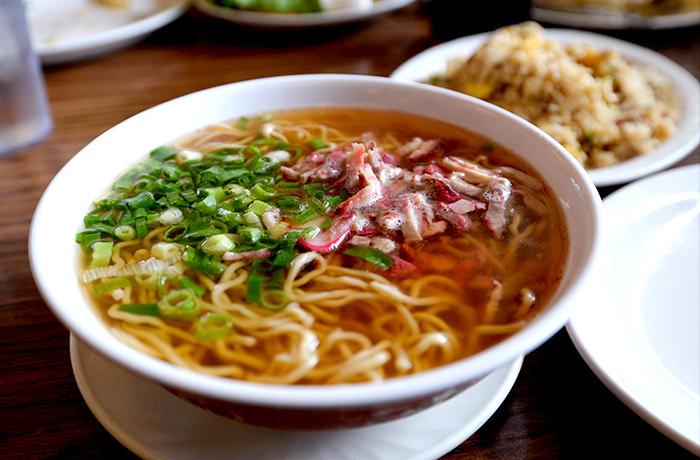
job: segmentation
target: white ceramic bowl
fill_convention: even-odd
[[[172,100],[131,117],[98,137],[73,157],[50,183],[37,207],[30,230],[29,248],[31,265],[36,284],[53,312],[78,338],[113,361],[195,403],[219,413],[251,423],[271,426],[321,429],[343,426],[359,426],[403,417],[452,396],[495,369],[527,353],[555,334],[567,321],[595,265],[600,246],[602,203],[588,175],[559,144],[529,123],[491,104],[451,91],[429,86],[377,77],[338,75],[305,75],[252,80],[208,89]],[[558,290],[544,310],[523,331],[473,356],[433,370],[377,383],[318,386],[289,386],[252,383],[205,375],[185,370],[138,352],[115,338],[87,303],[76,274],[78,250],[73,238],[94,198],[106,190],[119,174],[150,151],[200,127],[236,117],[284,109],[322,106],[352,106],[403,111],[450,122],[486,136],[525,159],[544,177],[559,200],[564,212],[570,240],[567,267]]]

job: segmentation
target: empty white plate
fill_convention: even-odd
[[[600,267],[599,284],[590,288],[591,298],[575,312],[567,327],[568,332],[585,361],[606,386],[621,400],[655,428],[693,453],[700,454],[700,166],[696,164],[664,172],[629,185],[608,196],[604,201],[607,232],[605,264]]]
[[[126,8],[110,8],[99,5],[91,0],[27,0],[30,33],[35,49],[43,64],[59,64],[93,57],[126,47],[142,39],[150,33],[166,25],[181,15],[189,6],[189,0],[131,0]]]

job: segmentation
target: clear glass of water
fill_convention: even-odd
[[[0,0],[0,155],[8,154],[41,141],[53,129],[53,124],[45,88],[41,65],[31,45],[23,0]]]

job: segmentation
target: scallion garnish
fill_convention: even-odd
[[[147,304],[121,304],[118,310],[125,312],[138,315],[159,316],[158,307],[157,303],[151,303]]]
[[[209,312],[200,318],[195,328],[195,340],[202,342],[217,340],[223,338],[229,333],[232,328],[234,320],[232,315],[226,312]]]
[[[328,146],[329,145],[319,138],[314,138],[309,142],[309,146],[314,150],[317,150],[328,147]]]
[[[119,277],[117,278],[111,278],[101,282],[93,286],[93,293],[98,297],[102,295],[113,291],[116,289],[123,288],[131,286],[130,278],[124,277]]]
[[[184,251],[182,259],[186,265],[213,278],[220,277],[226,263],[221,257],[228,252],[243,252],[267,249],[270,255],[251,264],[246,300],[272,310],[283,308],[287,301],[281,288],[287,268],[298,253],[297,240],[329,228],[333,219],[327,216],[320,226],[299,229],[293,226],[327,215],[331,209],[342,201],[342,195],[328,196],[328,185],[316,182],[306,183],[286,180],[280,169],[283,163],[293,164],[304,151],[327,148],[330,144],[319,138],[314,138],[305,145],[295,145],[258,133],[257,138],[242,147],[225,147],[209,152],[183,151],[167,146],[158,147],[150,152],[149,157],[123,175],[115,184],[112,195],[100,200],[84,218],[85,229],[77,234],[75,239],[91,256],[91,267],[109,266],[115,242],[144,238],[155,228],[165,227],[161,243],[166,244],[178,243],[177,257]],[[190,321],[199,317],[204,289],[186,276],[154,275],[151,283],[161,297],[158,304],[121,304],[120,311]],[[198,340],[215,340],[220,333],[214,331],[227,325],[227,321],[212,315],[210,320],[200,319],[194,330],[200,330]],[[93,286],[97,295],[103,295],[121,287],[129,286],[132,279],[107,279]],[[262,217],[270,209],[280,216],[274,225]],[[247,117],[240,117],[236,126],[243,131],[252,125]],[[269,153],[282,149],[289,153],[282,162]],[[154,257],[166,259],[171,258],[153,253]]]
[[[130,225],[120,225],[114,229],[114,235],[118,238],[123,241],[127,241],[132,240],[136,237],[136,232],[134,228]]]
[[[260,300],[263,285],[265,278],[260,275],[253,274],[249,276],[247,286],[246,301],[249,303],[258,303]]]
[[[191,289],[196,295],[201,296],[205,293],[204,289],[189,278],[187,276],[183,276],[179,281],[182,287]]]
[[[282,181],[277,184],[278,189],[296,189],[301,187],[299,186],[301,186],[299,182],[288,182]]]
[[[107,266],[111,259],[113,247],[113,242],[109,241],[96,241],[92,246],[92,256],[90,266],[90,268]]]
[[[186,264],[210,276],[218,276],[222,273],[224,268],[220,258],[209,255],[190,246],[188,246],[183,259]]]
[[[346,249],[343,254],[356,257],[361,258],[384,269],[390,268],[394,262],[394,258],[375,248],[360,246],[353,246],[353,247]]]
[[[185,288],[168,292],[157,304],[159,315],[164,318],[186,321],[191,321],[197,318],[201,310],[201,302],[197,295],[190,289]]]
[[[161,162],[164,162],[173,158],[174,158],[178,151],[166,146],[162,146],[157,148],[150,152],[150,156],[151,158]]]
[[[260,298],[260,303],[263,308],[270,310],[279,310],[285,307],[287,303],[286,295],[283,290],[275,289],[271,289],[263,292]]]
[[[307,222],[318,215],[318,213],[316,209],[312,208],[308,208],[303,211],[299,213],[296,217],[297,222],[302,223],[302,224]]]

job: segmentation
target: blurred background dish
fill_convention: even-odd
[[[618,0],[614,1],[596,0],[533,0],[530,13],[531,17],[538,21],[574,27],[583,27],[597,29],[664,29],[694,26],[700,24],[700,1],[696,0]]]
[[[150,33],[171,22],[183,14],[189,4],[188,0],[133,0],[128,2],[121,0],[68,0],[57,2],[46,0],[28,0],[27,5],[28,17],[33,44],[42,64],[58,64],[90,58],[126,47],[140,40]]]
[[[618,50],[623,58],[633,63],[656,69],[669,79],[678,95],[681,95],[681,116],[675,133],[650,152],[608,167],[588,170],[596,186],[603,186],[625,183],[663,169],[689,154],[700,143],[700,87],[697,80],[687,71],[671,60],[649,49],[625,41],[594,33],[560,29],[544,29],[544,37],[554,39],[557,43],[564,44],[579,42],[589,43],[601,50],[608,49]],[[483,33],[455,39],[428,49],[420,53],[399,66],[389,77],[403,81],[411,81],[426,82],[436,75],[446,71],[451,60],[467,60],[490,37],[492,33]]]
[[[344,8],[312,13],[279,13],[234,9],[218,5],[211,0],[195,0],[194,3],[197,9],[208,15],[238,24],[256,28],[297,28],[341,25],[370,19],[406,6],[416,0],[376,0],[367,8]]]
[[[628,185],[605,198],[604,203],[606,218],[606,254],[600,267],[598,287],[586,307],[577,311],[567,326],[567,331],[585,361],[603,383],[621,400],[641,417],[661,432],[695,454],[700,456],[700,347],[700,294],[697,288],[700,270],[700,167],[696,164],[657,174]]]

